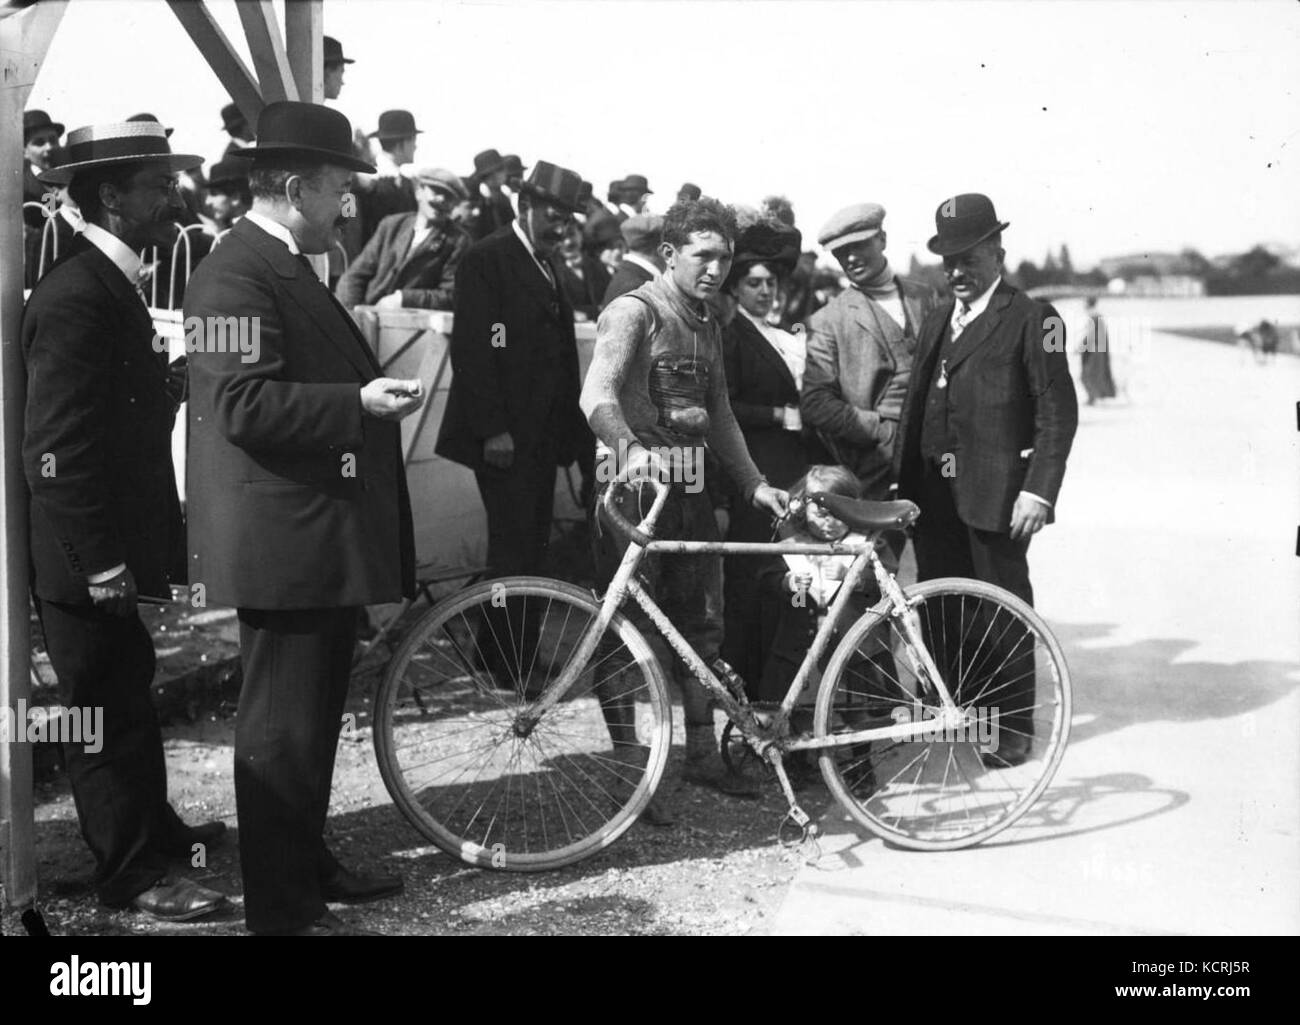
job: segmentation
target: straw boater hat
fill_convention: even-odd
[[[148,121],[132,121],[105,125],[87,126],[72,130],[66,139],[67,163],[38,174],[38,179],[45,184],[68,185],[78,172],[89,169],[127,163],[143,162],[161,164],[171,173],[193,170],[204,162],[200,156],[192,154],[175,154],[171,152],[166,131],[160,123]]]

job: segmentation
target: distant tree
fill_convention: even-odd
[[[1042,279],[1042,274],[1038,267],[1030,260],[1022,260],[1018,265],[1015,271],[1015,276],[1021,289],[1028,290],[1034,288],[1044,283]]]
[[[1186,272],[1191,275],[1201,277],[1207,277],[1214,273],[1215,269],[1209,260],[1197,250],[1189,247],[1183,249],[1180,253],[1180,260]]]
[[[1059,263],[1059,268],[1063,283],[1069,284],[1074,282],[1075,273],[1067,244],[1063,243],[1060,248]]]
[[[1234,276],[1250,279],[1255,278],[1265,278],[1282,263],[1280,258],[1269,251],[1261,245],[1257,245],[1249,251],[1235,258],[1232,262],[1230,269]]]
[[[1048,285],[1052,285],[1061,283],[1060,271],[1054,255],[1050,250],[1046,254],[1041,270],[1041,275],[1040,284]]]

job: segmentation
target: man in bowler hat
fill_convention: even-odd
[[[156,665],[152,639],[137,610],[137,601],[169,602],[171,584],[185,582],[184,534],[171,457],[171,434],[180,394],[168,381],[166,355],[156,351],[152,319],[137,289],[141,264],[139,249],[169,243],[182,208],[175,175],[202,163],[198,156],[171,153],[162,125],[116,124],[80,128],[70,133],[66,159],[40,176],[48,187],[67,186],[86,223],[55,266],[36,284],[24,311],[20,333],[28,378],[23,461],[29,491],[32,588],[63,704],[70,709],[103,709],[99,747],[65,743],[64,754],[83,837],[96,859],[94,885],[101,904],[115,908],[132,906],[162,920],[179,921],[208,915],[225,905],[222,895],[170,874],[169,858],[188,858],[226,831],[221,821],[187,828],[169,804],[160,725],[149,693]]]
[[[919,580],[951,576],[974,578],[1000,586],[1033,605],[1026,553],[1032,536],[1051,522],[1077,423],[1077,400],[1067,363],[1061,319],[1051,306],[1034,300],[1003,281],[1002,233],[1010,224],[998,220],[992,201],[982,194],[960,194],[943,201],[936,212],[936,233],[927,246],[941,258],[954,297],[931,311],[921,328],[918,352],[903,411],[893,465],[901,496],[915,500],[922,510],[914,540]],[[981,757],[992,768],[1022,764],[1032,752],[1035,681],[1031,667],[987,688],[981,700],[1001,709],[998,749]],[[1014,663],[1022,638],[1003,636],[1007,656],[991,665]]]
[[[388,110],[380,114],[378,128],[367,137],[379,141],[380,151],[376,159],[377,175],[372,179],[358,183],[362,246],[368,242],[384,218],[401,213],[414,213],[418,206],[415,194],[415,185],[403,169],[413,162],[418,134],[424,134],[416,125],[412,114],[405,110]]]
[[[188,491],[192,587],[203,586],[205,601],[238,609],[243,680],[235,739],[235,786],[247,927],[261,934],[338,935],[356,931],[327,911],[326,902],[359,903],[395,894],[403,885],[398,877],[350,872],[329,851],[323,836],[360,608],[398,600],[414,592],[414,544],[398,422],[422,404],[419,382],[386,378],[348,313],[314,272],[306,255],[327,251],[343,221],[353,172],[374,172],[351,153],[351,129],[346,117],[324,106],[282,100],[261,111],[249,177],[254,204],[192,276],[184,307],[187,322],[199,317],[208,329],[190,364]],[[225,343],[231,318],[261,340],[254,352]]]

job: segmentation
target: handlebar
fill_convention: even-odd
[[[602,502],[604,509],[613,527],[629,541],[645,548],[653,541],[654,526],[670,491],[669,485],[653,475],[638,477],[636,484],[649,483],[655,492],[655,498],[649,511],[637,525],[633,525],[622,513],[617,504],[616,499],[618,490],[630,488],[632,482],[624,478],[614,479],[606,490]]]

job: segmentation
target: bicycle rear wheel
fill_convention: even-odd
[[[671,734],[670,704],[666,681],[645,636],[621,614],[616,614],[584,671],[561,700],[539,717],[529,711],[536,697],[558,676],[599,613],[601,605],[578,587],[545,578],[515,577],[481,582],[433,607],[412,630],[392,660],[376,697],[374,737],[381,775],[397,806],[414,826],[441,849],[472,865],[519,871],[551,870],[578,861],[609,845],[628,829],[649,801],[665,767]]]
[[[922,737],[853,743],[823,750],[819,761],[829,790],[852,817],[877,836],[904,847],[925,850],[955,849],[981,843],[1015,823],[1043,793],[1055,772],[1067,742],[1071,716],[1070,676],[1058,643],[1035,610],[1003,589],[973,580],[945,578],[919,584],[904,592],[916,605],[923,640],[957,706],[966,713],[966,723],[954,729],[934,729]],[[813,732],[819,737],[935,717],[940,708],[939,698],[920,683],[919,659],[895,617],[881,604],[854,622],[832,656],[818,694]]]

